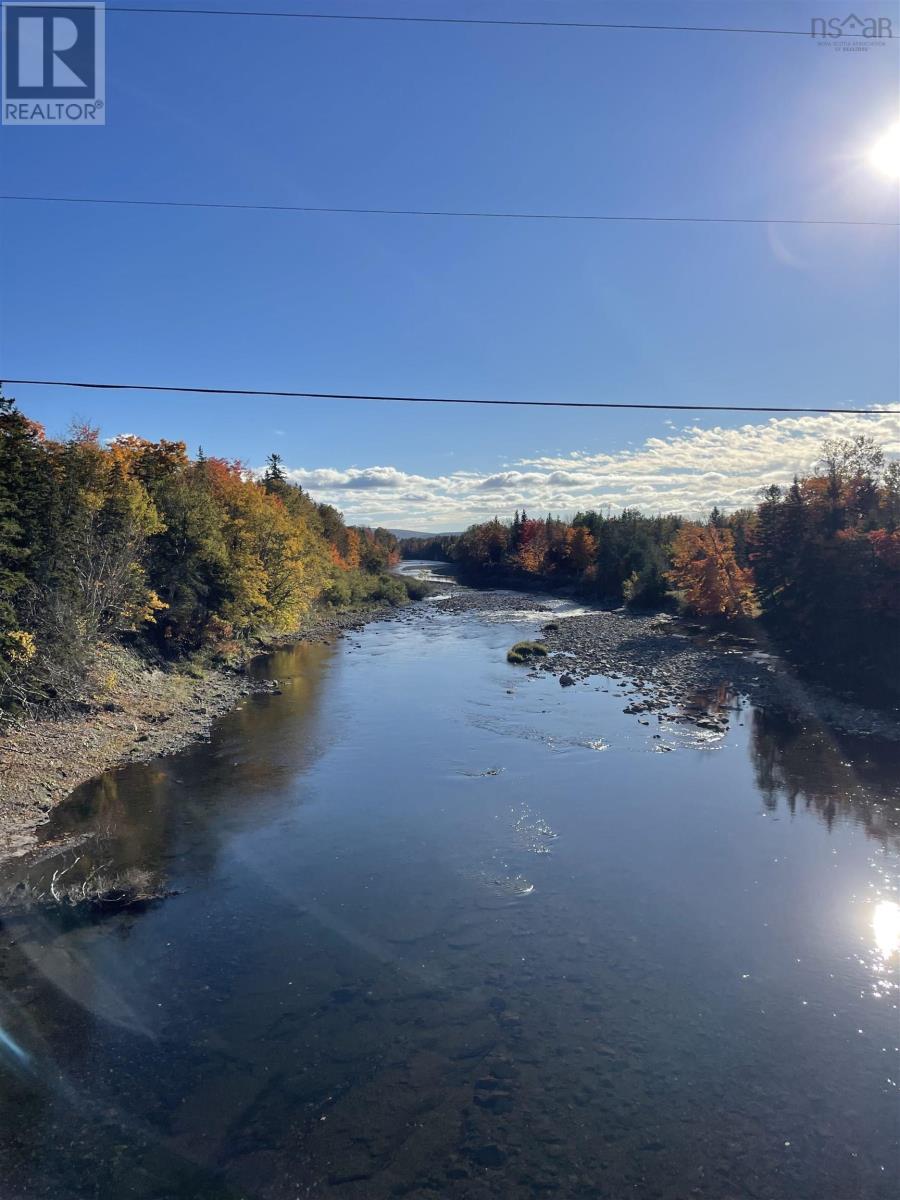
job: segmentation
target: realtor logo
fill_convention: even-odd
[[[3,60],[2,123],[8,125],[103,125],[105,121],[105,8],[104,4],[32,3],[3,3]]]

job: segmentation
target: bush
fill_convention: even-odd
[[[634,571],[623,583],[623,598],[627,607],[637,609],[656,609],[664,607],[671,598],[665,574],[656,563],[649,563],[640,572]]]
[[[514,644],[507,653],[507,661],[514,664],[523,664],[537,657],[545,657],[548,653],[547,647],[542,643],[526,641],[522,641]]]
[[[343,575],[338,575],[324,587],[322,597],[324,602],[333,607],[343,607],[348,605],[352,602],[353,594],[352,584],[349,578]]]
[[[420,579],[395,575],[387,572],[376,574],[360,571],[341,571],[323,588],[322,601],[334,609],[371,604],[387,604],[398,607],[412,600],[420,600],[434,591],[432,585]]]
[[[411,600],[418,600],[431,593],[430,585],[420,580],[383,573],[375,575],[359,571],[339,573],[323,590],[323,601],[334,609],[367,604],[387,604],[400,607]]]
[[[372,592],[371,599],[376,601],[385,602],[393,606],[398,606],[409,602],[409,595],[403,581],[399,577],[388,575],[379,575]]]
[[[424,580],[412,577],[401,577],[407,592],[410,600],[418,601],[423,599],[432,594],[435,590],[432,585]]]

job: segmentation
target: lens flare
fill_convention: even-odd
[[[24,1064],[28,1063],[30,1057],[26,1051],[9,1035],[0,1027],[0,1050],[5,1050],[12,1056],[20,1062]]]

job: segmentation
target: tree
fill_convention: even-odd
[[[881,529],[866,534],[874,559],[872,566],[873,583],[867,598],[867,605],[871,611],[881,614],[896,623],[900,623],[900,531]]]
[[[881,514],[884,525],[888,530],[895,531],[900,524],[900,460],[893,460],[886,467],[883,478],[883,489],[881,499]]]
[[[858,435],[852,438],[842,439],[828,439],[823,442],[819,464],[827,476],[833,476],[843,481],[856,478],[866,478],[877,484],[883,471],[885,459],[882,447],[870,435]]]
[[[29,555],[21,515],[21,489],[29,447],[29,431],[24,417],[16,410],[12,401],[0,396],[0,653],[4,648],[6,637],[17,625],[16,600],[26,584],[27,577],[24,569]]]
[[[515,564],[519,569],[529,574],[540,574],[544,566],[546,547],[545,527],[542,522],[523,516],[519,536],[518,548],[516,553]]]
[[[263,476],[263,485],[268,493],[281,496],[285,494],[289,486],[286,474],[282,466],[282,457],[274,452],[268,456],[266,469]]]
[[[595,539],[588,529],[583,526],[568,526],[566,532],[567,564],[571,571],[577,574],[583,573],[593,563],[597,548],[597,544]]]
[[[705,525],[688,524],[680,529],[674,540],[671,571],[667,574],[670,582],[682,594],[689,609],[700,615],[725,617],[729,619],[751,616],[754,612],[754,592],[752,571],[738,565],[734,552],[734,540],[731,531],[711,524]]]
[[[198,649],[209,621],[220,610],[228,592],[227,572],[228,558],[224,535],[222,510],[214,490],[213,477],[217,467],[214,461],[199,457],[196,463],[160,483],[155,491],[155,499],[164,527],[153,536],[150,570],[151,583],[168,608],[157,621],[156,637],[161,646],[176,652]]]

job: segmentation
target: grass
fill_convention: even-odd
[[[521,641],[514,644],[507,653],[507,661],[514,664],[522,664],[538,657],[545,657],[548,653],[547,647],[543,643],[526,641]]]

